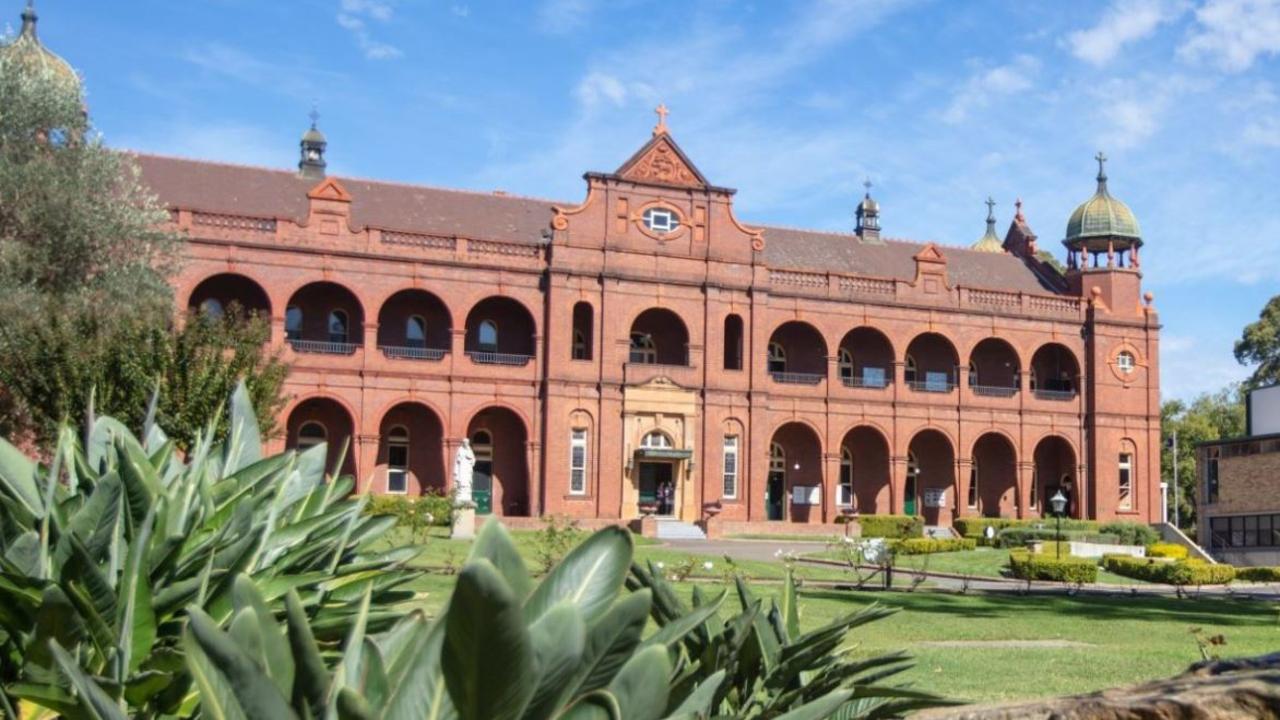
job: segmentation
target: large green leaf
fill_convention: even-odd
[[[573,706],[561,716],[561,720],[631,720],[624,716],[617,699],[609,691],[598,690],[577,700]]]
[[[800,622],[798,605],[793,573],[788,570],[784,583],[779,604],[779,613],[783,621],[787,636],[787,641],[792,642],[800,636]]]
[[[140,528],[130,544],[123,574],[117,589],[120,601],[118,605],[117,627],[120,634],[119,644],[122,666],[130,673],[136,672],[146,658],[156,638],[156,620],[151,601],[151,583],[147,561],[151,530],[155,520],[155,508],[153,505],[146,515]],[[124,674],[116,680],[123,681]]]
[[[84,626],[74,607],[62,589],[54,584],[44,588],[39,608],[36,614],[34,634],[26,649],[24,660],[24,673],[28,680],[53,684],[56,665],[50,647],[50,640],[55,639],[61,647],[75,648],[83,637]]]
[[[225,473],[229,475],[261,459],[261,438],[256,414],[243,378],[238,383],[231,396],[230,407],[229,429],[223,464]]]
[[[295,706],[300,707],[305,703],[313,717],[320,717],[325,705],[325,697],[331,678],[320,653],[298,594],[290,588],[285,597],[286,614],[289,645],[295,664],[294,685],[290,696]]]
[[[516,595],[488,560],[480,559],[467,564],[460,574],[445,617],[445,636],[442,658],[443,670],[448,691],[459,716],[465,720],[501,720],[518,718],[535,692],[537,684],[532,645]]]
[[[199,700],[202,719],[213,720],[246,720],[246,716],[240,705],[230,682],[196,640],[189,628],[183,635],[183,646],[187,668],[199,693]]]
[[[525,603],[525,617],[530,623],[535,622],[559,602],[566,601],[577,607],[587,622],[591,623],[612,604],[622,586],[631,563],[633,544],[629,531],[614,525],[600,530],[569,552],[565,557],[542,581]]]
[[[727,595],[727,591],[722,591],[715,599],[664,625],[655,633],[645,640],[646,645],[655,645],[660,644],[672,647],[684,640],[686,635],[698,629],[711,618],[715,616]]]
[[[681,704],[670,713],[670,719],[683,718],[691,720],[713,716],[713,705],[717,691],[723,683],[727,674],[725,670],[719,670],[706,678],[687,696]]]
[[[44,513],[43,503],[37,478],[37,464],[25,456],[22,452],[0,437],[0,489],[16,501],[33,517],[42,517]]]
[[[415,614],[405,626],[405,637],[394,650],[389,650],[387,671],[390,693],[382,709],[382,720],[445,720],[456,716],[447,691],[441,666],[441,653],[445,631],[443,619],[427,624],[420,614]]]
[[[634,654],[621,669],[610,683],[608,690],[617,700],[623,716],[629,720],[658,720],[666,709],[669,691],[669,680],[672,669],[666,648],[662,646],[650,646]]]
[[[523,716],[524,720],[539,720],[543,718],[551,718],[571,695],[575,685],[571,682],[582,664],[584,650],[586,629],[581,617],[575,608],[566,602],[555,606],[530,628],[530,635],[533,643],[535,663],[539,677],[537,688]]]
[[[283,696],[268,677],[264,669],[257,663],[226,634],[220,630],[211,618],[195,606],[188,608],[189,630],[195,641],[206,654],[218,672],[222,673],[234,691],[238,702],[247,720],[287,720],[297,717]]]
[[[77,662],[55,641],[50,641],[50,648],[56,661],[81,698],[82,706],[94,720],[126,720],[126,716],[113,699],[91,678],[82,670]]]
[[[832,715],[852,696],[852,692],[848,690],[839,690],[829,694],[776,717],[776,720],[824,720]]]
[[[260,642],[267,672],[283,695],[287,697],[292,693],[295,668],[292,653],[279,625],[254,583],[246,575],[240,575],[233,579],[233,600],[237,609],[252,609],[257,623],[256,629]]]
[[[490,561],[500,573],[511,588],[518,600],[522,602],[528,597],[532,583],[525,563],[505,527],[495,519],[491,519],[483,525],[472,546],[469,558],[474,559],[484,558]]]
[[[575,692],[584,693],[607,686],[617,672],[640,644],[647,623],[651,600],[651,593],[647,588],[620,597],[610,609],[591,626],[587,634],[582,665],[579,672]]]

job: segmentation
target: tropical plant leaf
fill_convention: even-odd
[[[575,689],[575,693],[583,693],[606,687],[617,672],[640,644],[650,611],[651,593],[647,588],[626,595],[616,601],[613,606],[592,625],[587,634],[584,650],[583,663]]]
[[[523,720],[539,720],[553,717],[575,687],[570,682],[582,665],[585,642],[586,629],[579,613],[567,601],[553,608],[529,628],[538,676],[537,688],[522,716]]]
[[[54,639],[50,644],[50,649],[55,660],[81,698],[82,706],[93,720],[126,720],[126,716],[116,703],[94,680],[84,673],[77,662]]]
[[[705,718],[713,715],[713,706],[717,692],[727,676],[727,671],[719,670],[706,678],[687,696],[681,704],[670,713],[669,718]]]
[[[152,526],[155,520],[155,507],[151,506],[131,543],[117,592],[121,602],[117,605],[119,612],[116,622],[120,635],[119,643],[122,666],[130,674],[137,671],[149,652],[156,638],[156,620],[151,602],[151,583],[147,558]],[[123,681],[125,675],[121,675],[116,681]]]
[[[210,617],[197,607],[188,607],[189,633],[218,671],[226,677],[247,720],[287,720],[297,717],[283,696],[268,677],[264,669],[226,634],[220,630]],[[189,662],[188,667],[194,671]]]
[[[612,694],[604,690],[597,690],[579,699],[570,709],[560,716],[562,720],[625,720],[617,699]]]
[[[482,526],[471,548],[469,559],[486,559],[490,561],[506,581],[519,601],[523,603],[530,593],[531,582],[527,568],[505,527],[498,520],[491,519]]]
[[[532,645],[520,606],[514,593],[489,560],[480,559],[469,563],[461,571],[445,617],[446,631],[442,656],[442,665],[447,688],[460,717],[466,720],[504,720],[518,718],[535,692],[537,684]]]
[[[666,647],[659,645],[647,647],[635,653],[619,671],[608,687],[609,693],[616,697],[622,716],[630,720],[656,720],[661,717],[666,707],[669,691],[669,679],[672,670]]]
[[[611,605],[621,589],[631,563],[633,544],[629,531],[619,527],[612,526],[596,532],[568,553],[563,559],[542,581],[525,602],[525,617],[530,623],[535,622],[558,602],[567,601],[577,607],[587,623],[593,622]]]

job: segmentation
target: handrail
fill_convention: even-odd
[[[815,373],[791,372],[770,372],[771,377],[776,382],[786,384],[818,385],[825,378],[825,374]]]
[[[360,345],[355,343],[322,341],[301,339],[289,339],[288,342],[295,352],[318,354],[347,355],[354,354]]]
[[[448,349],[405,346],[378,345],[380,349],[386,357],[394,359],[407,359],[416,360],[439,361],[448,353]]]
[[[892,379],[886,376],[876,380],[870,380],[862,376],[845,377],[841,378],[842,382],[846,387],[859,388],[883,389],[892,384]]]
[[[1039,399],[1055,401],[1069,401],[1074,400],[1077,396],[1076,391],[1072,390],[1068,391],[1041,389],[1036,389],[1034,392],[1036,397]]]
[[[1011,397],[1017,394],[1020,389],[1016,386],[970,385],[973,392],[978,395],[994,397]]]
[[[532,355],[481,351],[466,351],[466,354],[470,357],[473,362],[480,364],[505,365],[508,366],[526,366],[533,357]]]
[[[914,391],[920,392],[943,393],[950,393],[955,389],[956,385],[950,381],[942,384],[925,380],[913,380],[906,383]]]

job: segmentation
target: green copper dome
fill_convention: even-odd
[[[969,247],[970,249],[983,252],[1000,253],[1004,252],[1003,242],[996,233],[995,226],[996,221],[993,212],[995,203],[993,199],[989,197],[986,203],[988,207],[987,225],[985,234]]]
[[[1091,198],[1080,205],[1071,215],[1066,230],[1066,242],[1087,240],[1091,238],[1125,238],[1141,243],[1141,231],[1136,217],[1127,205],[1110,194],[1107,187],[1107,177],[1103,167],[1106,157],[1098,153],[1099,169],[1097,190]]]
[[[28,70],[43,74],[58,83],[65,83],[68,87],[78,91],[80,86],[80,78],[69,63],[43,46],[38,39],[36,31],[37,15],[30,1],[22,14],[22,28],[18,36],[11,42],[0,47],[0,58],[7,64],[13,63]]]

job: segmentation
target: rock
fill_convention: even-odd
[[[1280,652],[1255,658],[1208,661],[1195,664],[1186,672],[1173,678],[1083,695],[1039,700],[948,708],[922,712],[911,717],[932,720],[1017,720],[1030,719],[1059,720],[1280,720]]]

